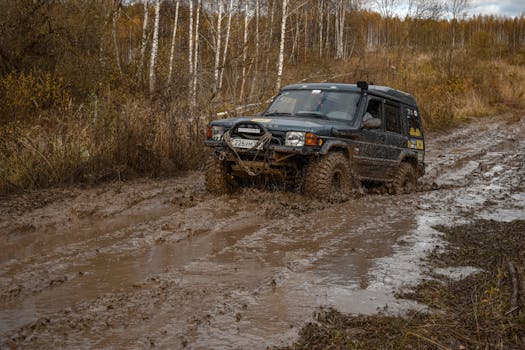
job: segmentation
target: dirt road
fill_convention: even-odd
[[[304,322],[310,320],[317,307],[330,305],[343,312],[373,313],[380,309],[396,312],[425,306],[394,298],[394,292],[417,281],[425,272],[419,257],[443,242],[432,226],[465,222],[478,218],[508,221],[525,216],[525,113],[481,119],[451,132],[428,135],[427,172],[421,192],[397,196],[372,194],[340,204],[322,204],[297,194],[245,189],[231,196],[211,196],[205,192],[203,174],[198,172],[163,181],[143,180],[84,189],[49,190],[2,200],[0,206],[0,348],[114,348],[141,349],[151,347],[205,349],[210,348],[259,349],[291,342]]]

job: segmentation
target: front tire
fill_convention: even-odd
[[[350,163],[343,153],[335,152],[328,154],[310,162],[307,169],[305,185],[305,193],[319,199],[331,201],[336,201],[345,200],[357,186],[358,181],[350,165]]]
[[[227,194],[233,192],[234,188],[234,183],[235,181],[229,173],[227,167],[223,161],[218,160],[211,154],[206,163],[205,182],[207,190],[212,193],[218,195]]]

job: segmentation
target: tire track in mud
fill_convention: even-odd
[[[417,281],[424,273],[418,258],[440,243],[439,235],[431,226],[463,221],[476,216],[506,218],[525,213],[524,120],[507,116],[482,119],[446,134],[430,135],[427,141],[427,176],[423,179],[422,192],[399,196],[370,195],[340,204],[322,204],[298,194],[245,189],[231,196],[211,196],[205,193],[202,174],[197,172],[173,179],[158,181],[141,180],[124,184],[109,184],[96,189],[75,190],[70,194],[34,208],[29,204],[11,202],[19,209],[9,211],[10,199],[0,205],[0,242],[3,248],[0,254],[0,348],[88,347],[95,348],[119,347],[124,348],[262,348],[270,344],[283,344],[295,336],[302,323],[321,305],[331,305],[343,311],[373,313],[380,309],[396,312],[420,306],[393,298],[393,291]]]

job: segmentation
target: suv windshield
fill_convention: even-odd
[[[349,121],[353,119],[361,96],[361,94],[356,92],[317,90],[293,90],[285,91],[278,95],[263,115],[286,115],[303,116],[325,118]]]

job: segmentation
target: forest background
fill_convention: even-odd
[[[229,116],[258,113],[283,84],[301,82],[354,82],[362,80],[411,92],[418,100],[427,131],[450,128],[467,119],[525,107],[525,17],[466,16],[469,0],[411,0],[401,6],[400,0],[378,0],[373,3],[354,0],[159,0],[142,1],[100,0],[0,0],[0,194],[67,183],[94,183],[111,179],[124,179],[139,175],[162,176],[202,166],[206,151],[203,144],[205,126],[209,120]]]

